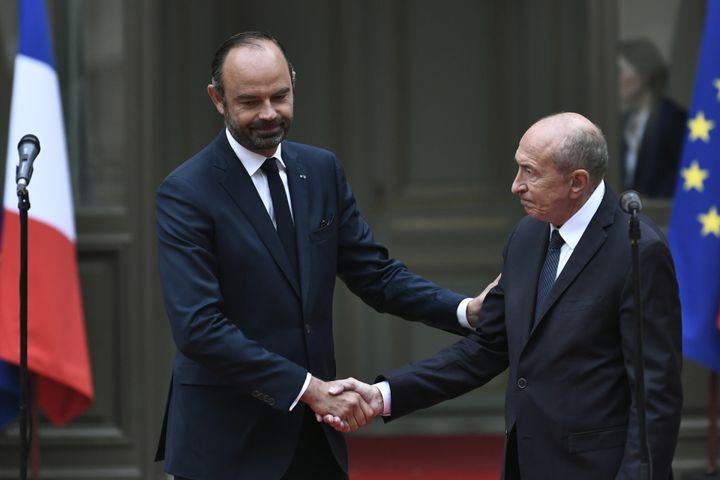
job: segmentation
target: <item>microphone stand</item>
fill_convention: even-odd
[[[640,454],[639,479],[646,480],[650,479],[650,472],[646,424],[646,408],[643,356],[643,323],[641,291],[639,252],[639,242],[641,235],[637,209],[632,208],[629,226],[629,236],[631,241],[633,286],[634,292],[634,313],[636,322],[634,364],[636,387],[636,402],[639,430],[639,448]]]
[[[28,257],[28,212],[30,208],[29,193],[24,185],[18,185],[17,193],[18,197],[18,207],[20,214],[20,361],[19,372],[20,394],[20,480],[27,480],[29,441],[30,403],[30,394],[28,376],[28,361],[27,354],[28,332],[28,301],[27,297],[28,289],[28,267],[27,263]]]

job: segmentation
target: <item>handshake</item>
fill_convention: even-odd
[[[353,432],[370,423],[373,418],[383,413],[384,409],[384,400],[380,390],[377,386],[364,383],[351,377],[346,379],[325,382],[312,376],[310,383],[301,398],[315,413],[318,422],[324,422],[340,432]],[[466,315],[469,326],[474,329],[478,323],[482,304],[486,296],[499,282],[501,274],[477,296],[466,303]]]
[[[318,422],[324,422],[340,432],[353,432],[366,425],[375,417],[383,413],[384,403],[380,390],[376,386],[364,383],[352,378],[325,382],[316,378],[312,377],[307,389],[301,398],[314,412]]]

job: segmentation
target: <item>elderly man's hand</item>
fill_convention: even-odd
[[[322,421],[326,417],[332,421],[331,425],[337,430],[343,432],[352,432],[369,423],[375,415],[372,408],[360,393],[351,390],[339,391],[336,387],[331,394],[332,384],[312,377],[309,386],[301,398],[315,413],[318,421]]]
[[[346,379],[329,382],[331,386],[329,391],[331,395],[336,395],[341,396],[350,393],[354,393],[359,394],[369,407],[371,411],[367,423],[375,417],[382,413],[384,405],[382,396],[379,389],[375,386],[361,382],[351,377]],[[325,415],[321,417],[316,415],[319,421],[323,421],[334,428],[339,431],[347,431],[344,423],[342,419],[335,415]]]

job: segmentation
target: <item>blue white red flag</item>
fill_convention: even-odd
[[[18,200],[16,192],[15,171],[18,160],[17,144],[25,134],[33,134],[40,140],[41,148],[28,189],[31,204],[28,225],[28,364],[36,401],[47,417],[56,424],[63,424],[82,412],[91,404],[94,397],[85,329],[75,246],[76,236],[65,134],[59,84],[54,64],[47,16],[44,0],[20,0],[19,5],[19,48],[15,62],[2,216],[0,254],[0,427],[14,419],[19,412],[17,376],[20,346],[19,333],[19,270],[20,242]]]

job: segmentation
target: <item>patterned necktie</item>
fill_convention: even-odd
[[[297,275],[298,270],[297,249],[295,239],[295,232],[284,186],[280,177],[278,168],[275,158],[269,158],[263,164],[261,168],[267,177],[273,208],[277,232],[292,266]]]
[[[535,319],[537,320],[545,300],[556,278],[561,248],[564,243],[564,241],[557,229],[554,229],[551,236],[544,262],[538,281],[538,286],[535,311]]]

